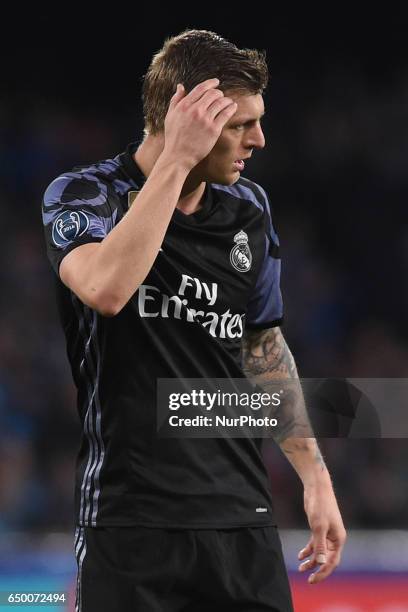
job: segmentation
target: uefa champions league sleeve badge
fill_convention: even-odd
[[[59,214],[55,220],[52,227],[52,238],[55,245],[63,248],[73,241],[74,239],[83,235],[88,229],[90,224],[88,215],[82,211],[71,211],[67,210]]]
[[[230,261],[232,265],[237,271],[242,272],[247,272],[251,269],[252,259],[252,254],[248,245],[248,235],[242,230],[234,236],[234,242],[237,244],[231,249],[230,256]]]

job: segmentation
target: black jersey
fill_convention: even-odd
[[[278,241],[273,226],[267,197],[262,187],[242,177],[232,187],[207,183],[201,209],[187,216],[176,208],[157,257],[146,279],[118,315],[108,318],[87,307],[59,279],[59,265],[66,254],[79,245],[101,241],[124,216],[145,179],[131,156],[138,146],[134,142],[118,157],[75,169],[55,179],[46,190],[43,202],[43,216],[48,255],[56,275],[57,299],[74,380],[78,390],[78,409],[83,428],[76,473],[76,501],[77,523],[82,526],[108,526],[133,525],[184,528],[220,528],[274,524],[272,504],[267,474],[262,461],[260,440],[243,438],[179,439],[159,438],[156,432],[156,384],[158,378],[243,378],[240,360],[242,335],[245,327],[274,327],[282,322]]]

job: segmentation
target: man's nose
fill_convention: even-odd
[[[255,126],[249,131],[246,143],[245,142],[246,147],[251,148],[256,148],[260,149],[264,148],[265,144],[265,139],[262,128],[259,124],[258,126]]]

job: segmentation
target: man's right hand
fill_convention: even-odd
[[[223,92],[216,87],[220,84],[218,79],[209,79],[199,84],[187,94],[183,85],[179,84],[176,91],[171,100],[165,120],[165,144],[163,154],[171,159],[178,159],[189,171],[209,154],[219,137],[224,126],[237,110],[237,104],[230,98],[225,96]]]

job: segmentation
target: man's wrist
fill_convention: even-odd
[[[187,176],[194,166],[195,164],[187,159],[184,159],[181,155],[176,155],[164,149],[160,155],[156,163],[157,163],[161,166],[167,167],[168,166],[172,167],[176,171],[186,175],[184,176],[187,177]]]
[[[301,477],[302,483],[305,491],[307,491],[318,488],[326,487],[332,489],[332,483],[329,472],[326,466],[312,467],[305,472]]]

